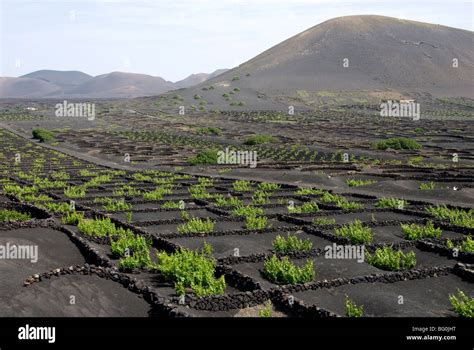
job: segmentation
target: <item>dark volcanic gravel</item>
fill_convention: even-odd
[[[420,280],[410,280],[392,283],[360,283],[356,285],[345,285],[328,289],[310,290],[293,294],[295,298],[303,301],[308,305],[315,305],[343,316],[345,315],[345,308],[344,303],[346,295],[358,305],[364,305],[364,316],[376,316],[381,317],[385,316],[406,317],[452,317],[457,315],[451,309],[448,295],[456,293],[458,288],[462,290],[468,295],[473,295],[474,287],[469,283],[454,275],[448,275]],[[398,303],[401,296],[403,300],[403,304]]]

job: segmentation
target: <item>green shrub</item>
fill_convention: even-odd
[[[365,258],[366,262],[378,268],[386,270],[395,271],[401,271],[408,270],[416,266],[416,257],[413,251],[405,254],[402,250],[395,251],[392,247],[384,247],[382,248],[377,248],[373,254],[367,253]]]
[[[342,200],[344,201],[336,202],[335,204],[342,209],[347,211],[348,210],[354,210],[363,209],[363,207],[364,207],[362,203],[355,202],[351,202],[346,200]]]
[[[275,137],[268,135],[253,135],[248,137],[247,137],[245,141],[244,142],[245,145],[255,145],[267,143],[274,143],[278,141]]]
[[[171,201],[167,201],[161,205],[161,208],[164,209],[182,209],[183,205],[184,202],[179,202],[181,201],[175,202]]]
[[[269,299],[265,304],[263,309],[259,310],[259,317],[262,318],[271,318],[272,316],[272,308],[273,306],[271,301]]]
[[[153,180],[153,178],[151,176],[142,174],[143,173],[134,173],[132,176],[133,179],[137,181],[150,182],[154,181]]]
[[[270,228],[271,226],[268,222],[268,221],[267,217],[263,216],[247,216],[245,225],[246,229],[251,230],[261,230],[266,228]]]
[[[438,206],[431,206],[425,209],[427,212],[437,218],[443,220],[448,220],[452,224],[458,226],[469,228],[474,228],[474,209],[467,210],[457,209],[450,209],[445,205]]]
[[[243,205],[243,201],[236,197],[227,197],[221,194],[217,194],[219,195],[214,196],[214,198],[216,206],[221,207],[238,207]]]
[[[183,220],[189,221],[191,219],[191,215],[187,212],[186,211],[182,211],[181,210],[180,215]]]
[[[29,181],[34,181],[36,177],[36,174],[26,173],[22,171],[18,171],[20,172],[17,172],[17,176],[20,180],[21,179]]]
[[[215,204],[216,206],[221,207],[238,207],[243,205],[243,201],[238,198],[234,197],[228,197],[219,194],[219,195],[214,196]]]
[[[179,225],[178,225],[177,229],[179,233],[187,234],[192,233],[209,233],[213,231],[214,230],[215,222],[208,218],[206,220],[198,218],[192,218],[187,222],[183,224]]]
[[[218,158],[218,151],[213,149],[206,149],[208,150],[203,150],[194,156],[189,158],[188,161],[191,165],[200,165],[213,164],[217,164]]]
[[[232,168],[229,168],[226,167],[218,169],[218,173],[220,174],[224,174],[229,172],[232,171]]]
[[[177,252],[169,254],[164,252],[157,254],[158,262],[156,266],[163,274],[167,278],[175,283],[175,290],[178,295],[185,295],[186,288],[190,288],[194,294],[198,296],[215,295],[220,295],[224,293],[226,286],[224,275],[217,279],[215,276],[216,261],[211,257],[212,247],[206,243],[201,252],[194,252],[186,249],[182,249]]]
[[[106,211],[125,211],[130,210],[132,209],[132,205],[128,203],[126,203],[124,199],[115,200],[110,198],[105,198],[108,200],[103,204],[103,209]]]
[[[79,175],[84,177],[88,177],[97,176],[97,173],[91,171],[87,169],[82,169],[80,170],[79,171]]]
[[[287,239],[280,235],[277,236],[273,242],[273,248],[276,252],[281,253],[287,254],[293,252],[304,252],[309,251],[313,248],[313,243],[308,239],[304,240],[300,239],[296,236],[288,233]]]
[[[454,310],[458,315],[462,317],[473,318],[474,316],[474,298],[468,296],[462,291],[458,289],[457,295],[449,295],[449,300]]]
[[[379,141],[374,144],[374,145],[376,149],[385,150],[391,148],[389,149],[400,150],[418,150],[422,148],[422,146],[414,140],[407,138],[401,137],[397,137],[395,138],[391,138],[384,140]]]
[[[349,187],[355,187],[364,186],[376,183],[378,181],[372,180],[361,180],[351,179],[347,179],[346,182]]]
[[[232,81],[236,81],[240,80],[240,77],[238,76],[234,76],[232,79]]]
[[[297,195],[321,195],[324,193],[326,193],[326,191],[319,189],[301,188],[294,193]]]
[[[116,196],[130,196],[128,197],[136,196],[141,194],[141,190],[129,185],[124,185],[119,188],[114,189],[113,191],[113,195]]]
[[[174,180],[174,178],[172,177],[169,177],[165,178],[156,178],[152,180],[153,183],[157,185],[165,186],[169,186],[169,187],[173,186]]]
[[[373,236],[372,231],[370,227],[363,226],[362,221],[358,220],[353,221],[355,222],[344,225],[340,228],[335,228],[335,235],[343,237],[349,239],[352,243],[357,244],[370,244],[373,240]]]
[[[263,182],[261,183],[259,183],[257,187],[258,187],[259,190],[266,191],[273,191],[278,190],[282,187],[281,186],[280,184]]]
[[[252,196],[252,204],[257,205],[263,205],[268,203],[269,201],[269,196],[271,196],[271,193],[266,192],[262,190],[256,190]]]
[[[207,187],[213,186],[213,179],[204,177],[199,177],[198,179],[198,183],[200,186]]]
[[[233,187],[234,191],[239,192],[247,192],[252,190],[252,184],[250,181],[242,180],[237,180],[233,183]]]
[[[303,213],[315,213],[319,211],[319,207],[317,203],[313,202],[306,202],[298,206],[288,207],[289,214],[290,213],[300,214]]]
[[[333,203],[337,206],[345,210],[351,210],[362,209],[363,207],[362,203],[352,202],[348,201],[346,198],[340,195],[332,194],[328,192],[323,192],[323,193],[320,199],[322,203]]]
[[[460,242],[458,243],[452,243],[454,242],[448,239],[446,243],[447,247],[450,249],[457,249],[462,252],[469,253],[474,253],[474,241],[471,236],[468,236]]]
[[[195,199],[209,199],[214,197],[207,191],[206,186],[199,184],[197,184],[195,185],[190,186],[188,190],[191,195],[192,198]]]
[[[112,253],[114,257],[122,257],[119,262],[119,269],[125,272],[129,272],[135,269],[142,268],[153,268],[154,266],[150,256],[150,248],[151,244],[143,237],[139,236],[135,236],[130,231],[127,234],[122,236],[117,240],[111,242]]]
[[[86,188],[83,186],[72,186],[65,189],[64,190],[64,194],[67,198],[76,199],[81,198],[85,198],[86,194]]]
[[[436,238],[436,239],[440,238],[442,232],[441,228],[435,228],[432,221],[428,221],[425,226],[414,224],[401,224],[401,227],[404,234],[405,239],[412,240],[427,238]]]
[[[248,205],[246,206],[240,206],[236,208],[232,211],[232,214],[236,216],[255,216],[264,215],[264,210],[261,208],[255,207]]]
[[[162,186],[164,187],[159,187],[155,188],[155,190],[148,192],[143,193],[143,198],[146,200],[161,200],[166,195],[170,195],[172,194],[172,190],[170,187],[166,187]]]
[[[273,257],[267,258],[264,262],[263,274],[270,280],[277,283],[291,284],[304,283],[310,282],[314,280],[315,274],[313,261],[308,260],[304,266],[300,267],[297,266],[290,261],[288,257],[284,257],[280,259],[275,255],[271,256]]]
[[[129,272],[133,271],[135,269],[140,267],[140,262],[138,258],[131,256],[130,256],[120,259],[118,266],[118,267],[120,271]]]
[[[407,162],[408,165],[414,166],[419,165],[423,162],[425,158],[423,156],[419,155],[420,156],[414,156],[409,158]]]
[[[38,140],[41,142],[45,143],[49,142],[54,141],[54,133],[51,131],[46,130],[41,128],[37,128],[32,130],[32,134],[33,138]]]
[[[213,135],[217,136],[221,134],[222,132],[220,128],[216,127],[204,127],[202,128],[198,128],[197,131],[198,134],[207,135]]]
[[[355,317],[355,318],[364,316],[363,315],[363,305],[359,306],[358,306],[346,296],[345,302],[346,312],[346,316],[349,317]]]
[[[38,202],[43,202],[52,201],[53,199],[47,195],[43,194],[32,194],[30,195],[25,195],[21,197],[21,201],[22,200],[26,202],[33,203],[34,203],[36,206]]]
[[[375,206],[381,208],[395,208],[402,209],[408,205],[408,202],[404,200],[395,198],[386,198],[384,197],[379,199]]]
[[[336,224],[336,222],[335,218],[318,217],[313,219],[313,224],[316,225],[322,225],[320,226],[328,225],[332,225]]]
[[[111,199],[107,197],[96,197],[98,198],[94,198],[93,202],[95,203],[102,204],[109,202]]]
[[[63,213],[61,214],[72,212],[70,211],[74,211],[69,203],[44,203],[37,205],[37,206],[46,210],[49,212],[54,213]]]
[[[30,215],[26,213],[22,213],[14,210],[2,209],[4,210],[0,210],[0,222],[22,222],[27,221],[33,219]]]
[[[68,213],[60,219],[63,224],[70,225],[77,225],[83,218],[84,220],[84,213],[80,212],[73,211]]]
[[[20,186],[16,184],[4,184],[3,189],[4,193],[18,197],[19,199],[23,199],[25,196],[30,195],[36,194],[38,192],[38,188],[35,186]]]
[[[419,186],[419,190],[434,190],[436,186],[434,182],[430,181],[432,182],[425,183],[421,183]]]
[[[67,184],[63,181],[52,181],[47,178],[35,178],[34,180],[34,184],[40,189],[47,189],[64,188]]]
[[[130,233],[117,238],[119,239],[111,241],[111,250],[113,258],[120,258],[130,256],[144,256],[148,257],[150,264],[151,260],[149,254],[151,243],[147,241],[144,237],[140,236],[136,236]]]
[[[339,195],[328,193],[330,192],[323,192],[323,193],[320,198],[320,201],[324,203],[333,203],[340,202],[347,199]]]
[[[113,178],[109,175],[99,175],[95,177],[94,177],[84,184],[82,186],[86,188],[89,187],[97,187],[101,185],[102,184],[110,182],[112,179]]]
[[[115,224],[111,222],[111,218],[106,218],[102,219],[84,219],[80,220],[77,227],[80,232],[89,236],[101,237],[116,236],[121,236],[130,234],[131,232],[130,230],[126,230],[122,228],[117,228]]]

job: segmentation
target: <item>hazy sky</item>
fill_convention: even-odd
[[[154,0],[86,0],[80,1],[58,0],[0,0],[0,76],[17,76],[41,69],[78,70],[94,75],[117,71],[135,72],[161,76],[168,80],[175,81],[197,72],[211,72],[220,68],[230,68],[242,63],[278,43],[306,29],[324,21],[339,16],[359,14],[377,14],[445,25],[474,31],[473,2],[456,0],[438,1],[395,1],[373,0],[357,1],[327,0]]]

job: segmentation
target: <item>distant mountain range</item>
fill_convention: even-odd
[[[172,90],[189,87],[201,83],[226,71],[226,69],[221,69],[209,74],[205,73],[194,74],[180,81],[173,83],[162,78],[143,74],[116,72],[101,75],[94,77],[79,71],[67,71],[45,70],[36,71],[17,78],[13,77],[0,77],[0,98],[115,98],[127,98],[157,95]]]
[[[226,72],[229,69],[220,69],[210,74],[204,73],[193,74],[186,78],[180,81],[175,82],[174,85],[178,88],[186,88],[194,86],[204,82],[217,76]]]

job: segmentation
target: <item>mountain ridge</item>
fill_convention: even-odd
[[[204,73],[194,74],[180,81],[174,83],[161,77],[137,73],[120,72],[116,71],[96,76],[89,75],[80,71],[70,71],[46,70],[35,71],[18,77],[0,77],[0,98],[80,98],[130,98],[157,95],[169,91],[191,86],[200,83],[227,70],[218,70],[210,74]]]
[[[407,97],[425,95],[435,97],[459,97],[474,98],[474,32],[440,25],[373,15],[359,15],[334,18],[312,27],[264,51],[255,57],[220,75],[205,82],[180,92],[187,102],[207,85],[212,85],[216,88],[202,96],[213,108],[228,109],[238,104],[244,109],[280,109],[286,106],[300,103],[308,108],[330,103],[349,104],[355,102],[374,104],[382,98],[393,96]],[[237,88],[241,91],[223,99],[230,91]]]

